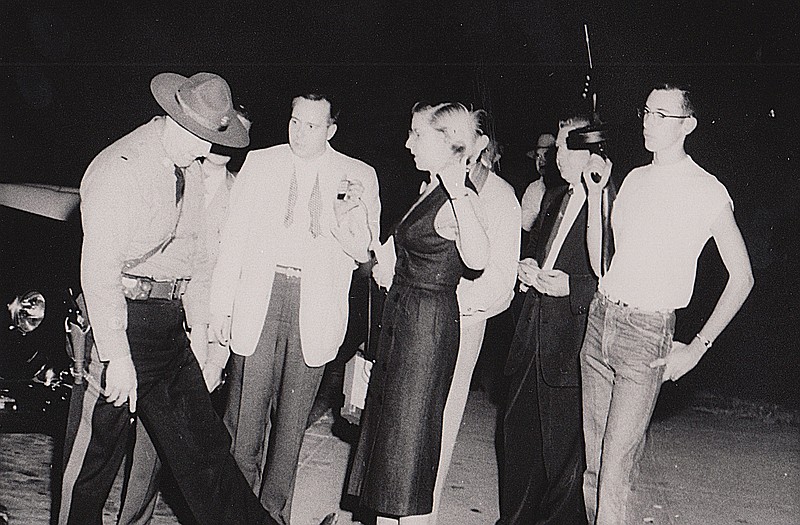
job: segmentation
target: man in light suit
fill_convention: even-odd
[[[541,213],[534,224],[530,245],[524,249],[519,266],[519,278],[527,291],[505,369],[510,378],[508,399],[503,421],[504,458],[501,467],[500,525],[582,525],[586,523],[582,492],[582,476],[584,468],[579,355],[586,327],[588,308],[597,286],[597,280],[592,271],[585,241],[587,214],[586,195],[581,181],[582,173],[590,158],[589,151],[569,150],[565,144],[569,131],[590,124],[587,118],[578,116],[562,121],[556,142],[558,168],[567,184],[548,189],[542,201]]]
[[[378,241],[380,210],[377,178],[373,167],[335,151],[328,142],[337,131],[337,112],[328,96],[312,93],[294,97],[288,129],[289,143],[250,152],[241,170],[231,196],[229,217],[223,233],[218,263],[213,276],[211,295],[211,325],[220,341],[229,341],[232,354],[229,377],[230,389],[224,418],[233,438],[234,457],[266,509],[281,523],[289,524],[297,462],[308,417],[327,362],[333,360],[343,340],[348,319],[348,292],[355,263],[368,261],[370,244]]]

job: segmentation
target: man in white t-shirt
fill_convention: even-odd
[[[589,524],[628,524],[625,516],[631,485],[631,476],[644,444],[646,431],[663,380],[675,381],[692,369],[739,310],[754,284],[747,250],[733,214],[733,204],[724,186],[712,175],[696,164],[684,149],[685,138],[697,127],[697,116],[687,88],[665,84],[652,90],[642,111],[645,148],[653,153],[653,163],[632,170],[623,181],[612,212],[615,252],[608,271],[600,277],[599,289],[592,303],[581,356],[584,431],[587,467],[584,477],[584,494]],[[730,278],[707,322],[688,344],[673,340],[676,309],[686,307],[692,296],[698,257],[708,240],[713,237]],[[594,167],[583,175],[588,188],[589,216],[587,239],[593,270],[600,276],[601,225],[600,194],[610,175],[611,163],[595,157]],[[602,175],[600,183],[594,183],[588,173],[593,171]]]

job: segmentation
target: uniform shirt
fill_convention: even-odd
[[[647,310],[672,310],[686,306],[690,301],[695,280],[697,259],[711,235],[711,227],[726,207],[733,204],[724,186],[712,175],[699,166],[688,156],[683,160],[667,165],[652,164],[634,169],[624,180],[614,204],[611,220],[614,235],[615,251],[609,270],[600,280],[600,289],[610,297]]]
[[[185,169],[186,186],[181,205],[175,205],[175,166],[161,142],[161,134],[166,121],[165,116],[156,118],[113,143],[100,153],[88,167],[81,184],[81,210],[84,235],[81,266],[82,286],[99,354],[103,361],[130,354],[126,331],[127,324],[127,306],[121,283],[121,272],[163,280],[192,276],[195,286],[208,290],[211,270],[205,248],[205,236],[202,231],[203,189],[197,161]],[[189,325],[207,323],[207,308],[186,309]],[[145,261],[126,269],[125,263],[142,257],[155,247],[162,245],[174,235],[172,241]]]

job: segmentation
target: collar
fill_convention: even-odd
[[[157,116],[153,118],[153,122],[156,122],[159,126],[157,130],[159,142],[165,157],[161,161],[162,165],[171,169],[177,166],[184,169],[188,168],[188,166],[179,166],[173,159],[175,156],[168,146],[164,139],[165,133],[165,129],[167,125],[167,116]]]
[[[329,143],[326,143],[326,150],[320,155],[312,159],[306,159],[298,156],[289,148],[294,166],[299,171],[318,171],[320,167],[324,164],[326,160],[329,156],[332,149]]]
[[[472,184],[474,190],[479,194],[482,190],[489,176],[490,170],[486,169],[480,169],[476,170],[472,170],[468,173],[467,178],[468,182]]]
[[[216,194],[221,185],[225,183],[227,176],[227,169],[215,170],[209,173],[204,170],[203,171],[204,175],[203,179],[204,187],[207,194],[212,195]]]

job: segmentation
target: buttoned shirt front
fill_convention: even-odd
[[[176,188],[175,166],[161,140],[165,117],[157,117],[107,147],[90,164],[81,183],[81,207],[84,235],[81,266],[82,286],[95,339],[101,359],[108,360],[131,353],[125,332],[127,325],[127,305],[121,282],[121,272],[163,280],[191,277],[207,289],[211,270],[206,253],[201,217],[203,210],[203,188],[197,161],[185,169],[185,189],[181,204],[175,204]],[[200,311],[193,315],[186,311],[190,324],[207,322],[207,315]],[[160,245],[160,249],[141,262],[126,266],[126,262],[135,262]]]

